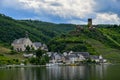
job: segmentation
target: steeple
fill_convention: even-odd
[[[30,37],[28,35],[28,31],[26,31],[25,34],[25,38],[26,38]]]

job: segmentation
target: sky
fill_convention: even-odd
[[[92,18],[93,20],[93,24],[120,24],[120,0],[0,0],[0,13],[4,14],[11,17],[15,19],[26,19],[39,20],[48,22],[59,23],[64,23],[81,24],[86,24],[88,18]]]

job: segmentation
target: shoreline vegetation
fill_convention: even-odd
[[[79,66],[92,65],[115,65],[111,63],[95,63],[97,64],[93,63],[88,63],[86,64],[78,64],[80,65],[76,64],[68,64],[54,65],[49,65],[51,66],[45,65],[8,65],[0,66],[0,70],[2,68],[10,68],[8,69],[13,68],[26,68],[39,67],[59,67],[72,66]]]

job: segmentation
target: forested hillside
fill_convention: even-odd
[[[45,22],[34,20],[15,20],[11,18],[4,15],[0,14],[0,42],[7,43],[9,43],[10,44],[13,40],[18,38],[25,37],[25,32],[27,31],[29,34],[30,39],[32,39],[32,41],[38,41],[45,42],[47,43],[50,39],[59,35],[63,33],[65,33],[69,32],[69,31],[74,29],[74,25],[68,24],[56,24]]]

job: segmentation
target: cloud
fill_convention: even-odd
[[[120,19],[117,14],[109,13],[103,13],[101,14],[100,12],[99,15],[98,13],[96,17],[93,21],[93,23],[96,24],[116,24],[114,23],[119,24],[120,23]]]
[[[33,13],[38,15],[39,19],[42,20],[47,21],[61,23],[59,22],[70,23],[84,23],[86,22],[88,18],[93,18],[93,22],[96,23],[113,23],[111,24],[117,23],[118,25],[120,18],[119,19],[120,13],[120,5],[119,7],[120,1],[118,0],[12,0],[12,2],[9,1],[11,0],[1,0],[0,7],[7,7],[24,10],[33,12]]]
[[[90,14],[91,12],[92,14],[92,5],[94,5],[94,4],[93,0],[90,1],[86,0],[73,0],[75,1],[71,0],[67,1],[69,0],[19,0],[20,3],[24,5],[22,6],[27,9],[34,9],[36,13],[40,14],[39,13],[43,14],[41,13],[46,13],[50,15],[54,15],[62,18],[67,18],[71,19],[73,17],[77,17],[81,18],[85,17],[85,16]]]

